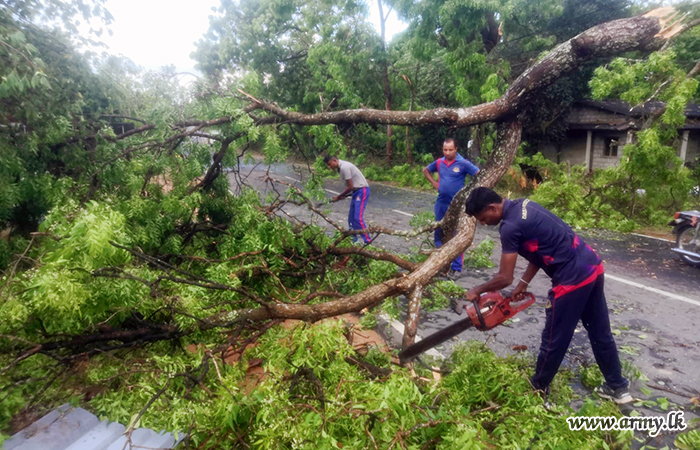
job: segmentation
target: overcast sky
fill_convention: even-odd
[[[221,0],[199,0],[195,2],[156,0],[106,0],[105,5],[115,19],[110,27],[113,33],[111,37],[105,33],[101,39],[110,47],[108,51],[114,54],[121,54],[129,58],[138,65],[148,70],[154,70],[169,64],[175,65],[178,72],[194,72],[194,63],[188,55],[196,49],[194,44],[207,31],[209,22],[208,17],[213,14],[212,7],[218,7]],[[395,33],[403,29],[404,25],[396,19],[396,15],[392,12],[387,31],[388,39]],[[370,10],[372,14],[372,21],[379,31],[379,23],[376,3],[370,1]]]

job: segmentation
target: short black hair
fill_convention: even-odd
[[[332,160],[336,159],[338,158],[334,155],[326,155],[323,160],[326,164]]]
[[[445,143],[452,142],[457,149],[458,145],[458,144],[455,138],[451,137],[448,137],[444,139],[443,144]]]
[[[502,203],[502,197],[493,190],[485,187],[476,187],[471,193],[466,201],[465,210],[467,215],[474,216],[480,213],[488,206],[495,203]]]

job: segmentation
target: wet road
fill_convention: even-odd
[[[578,231],[579,235],[600,254],[606,269],[606,295],[610,312],[611,324],[627,376],[642,377],[632,384],[632,395],[646,401],[666,396],[672,403],[691,407],[690,398],[700,396],[700,332],[698,325],[700,316],[700,269],[686,266],[672,250],[670,227],[667,241],[639,236],[609,232]],[[447,357],[456,341],[471,340],[486,342],[498,355],[516,354],[515,347],[534,355],[539,346],[544,319],[544,307],[551,282],[541,271],[530,283],[538,302],[508,323],[486,332],[470,329],[436,349]],[[410,229],[409,222],[411,215],[432,211],[435,194],[394,187],[370,182],[371,194],[364,221],[398,229]],[[563,365],[576,370],[581,366],[595,363],[585,329],[579,324]],[[464,317],[447,310],[423,314],[419,328],[419,336],[426,336]],[[375,242],[376,246],[399,252],[415,251],[428,246],[425,237],[408,239],[382,235]],[[457,283],[466,288],[482,283],[497,272],[497,268],[482,270],[466,270]],[[270,169],[277,179],[291,184],[295,179],[305,181],[305,170],[278,164]],[[474,243],[490,238],[497,244],[491,259],[498,264],[500,249],[497,228],[478,225]],[[328,215],[335,221],[346,226],[348,204],[346,200],[327,206]],[[247,180],[264,194],[272,190],[262,182],[263,166],[258,166]],[[289,207],[286,212],[307,222],[321,223],[303,208]],[[400,347],[401,335],[387,323],[383,330],[396,347]],[[343,190],[343,183],[338,178],[325,184],[329,197]],[[516,279],[525,270],[526,260],[519,258],[516,270]],[[645,386],[651,389],[651,395],[646,395],[640,390]],[[652,408],[647,414],[662,414],[661,410]],[[686,420],[697,414],[687,410]]]

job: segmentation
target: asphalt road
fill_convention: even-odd
[[[600,254],[606,269],[606,293],[612,326],[626,373],[631,376],[642,374],[632,385],[632,395],[644,401],[666,396],[673,404],[691,408],[691,397],[700,397],[700,328],[700,270],[686,265],[671,250],[673,237],[669,228],[668,241],[634,235],[609,232],[577,231],[579,235]],[[458,341],[475,340],[485,342],[498,354],[503,356],[525,350],[534,356],[539,346],[545,314],[544,307],[551,282],[541,271],[532,281],[531,289],[538,301],[510,322],[485,332],[470,329],[435,350],[447,357]],[[370,183],[371,195],[365,214],[365,221],[396,229],[408,229],[411,216],[419,213],[432,212],[435,194],[394,187],[378,183]],[[576,371],[582,365],[595,364],[586,331],[579,324],[563,365]],[[419,328],[419,336],[427,336],[464,317],[447,310],[423,314]],[[380,235],[373,244],[397,252],[415,251],[430,245],[426,237],[409,239]],[[270,175],[286,183],[307,179],[306,171],[298,166],[276,165],[270,168]],[[266,166],[245,166],[241,172],[249,175],[245,181],[264,195],[272,191],[271,185],[263,182]],[[497,272],[497,268],[482,270],[466,270],[457,283],[466,288],[482,283]],[[489,238],[497,244],[491,259],[497,264],[501,252],[497,227],[486,227],[478,225],[474,244]],[[347,226],[348,199],[328,206],[326,211],[334,221]],[[285,211],[289,216],[308,222],[322,223],[304,208],[290,207]],[[396,348],[400,346],[401,336],[397,329],[401,325],[386,323],[382,330]],[[338,178],[325,184],[329,197],[343,190],[343,184]],[[661,415],[664,411],[653,407],[647,410],[637,407],[644,414]],[[523,258],[519,258],[515,276],[523,272],[527,264]],[[686,421],[697,416],[697,412],[686,410]],[[645,387],[651,390],[651,395],[646,395],[640,390]],[[665,442],[663,437],[649,444]],[[285,187],[277,184],[277,191],[283,191]],[[578,386],[584,396],[588,392]],[[623,412],[633,407],[622,407]]]

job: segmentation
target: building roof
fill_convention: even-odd
[[[604,111],[619,114],[630,117],[639,118],[643,116],[647,116],[658,112],[665,108],[665,102],[659,101],[651,101],[632,107],[627,102],[620,100],[606,100],[598,101],[585,99],[576,102],[575,104],[580,104],[586,106],[600,109]],[[700,105],[688,103],[685,110],[685,114],[687,118],[700,118]]]
[[[179,435],[177,440],[171,433],[165,432],[158,433],[152,430],[144,428],[134,429],[131,435],[131,445],[127,445],[127,438],[124,433],[127,428],[123,425],[115,422],[101,421],[93,414],[84,409],[73,407],[65,403],[4,442],[3,450],[118,450],[136,448],[171,449],[184,438],[183,434]]]

